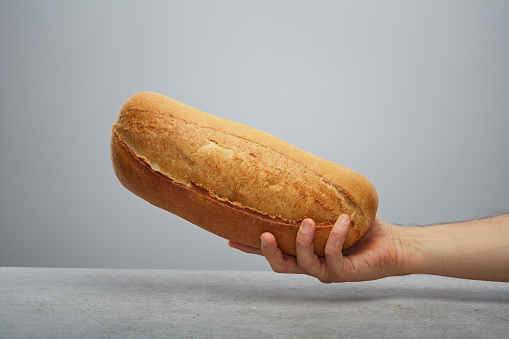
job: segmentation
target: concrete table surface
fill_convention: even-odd
[[[368,282],[325,285],[308,276],[284,275],[268,272],[80,269],[40,268],[0,268],[0,338],[75,338],[79,337],[96,338],[167,337],[176,338],[245,338],[262,337],[294,338],[367,337],[407,338],[416,337],[507,338],[509,334],[509,283],[472,281],[421,275],[394,277]]]

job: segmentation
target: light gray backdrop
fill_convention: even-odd
[[[29,266],[268,270],[265,260],[230,249],[226,241],[149,204],[124,189],[114,175],[110,161],[109,142],[111,127],[123,102],[138,91],[157,91],[198,109],[261,129],[308,151],[358,171],[373,182],[380,196],[379,214],[390,223],[426,224],[482,217],[509,209],[509,1],[376,1],[372,2],[340,1],[81,1],[0,1],[0,266]]]

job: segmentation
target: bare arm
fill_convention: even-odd
[[[261,249],[230,242],[230,246],[246,252],[265,256],[274,271],[281,273],[297,273],[311,275],[326,283],[335,282],[370,280],[391,276],[417,273],[447,276],[460,278],[501,281],[509,281],[509,214],[482,220],[425,227],[406,227],[389,224],[377,217],[370,229],[358,243],[346,251],[341,250],[350,222],[349,217],[345,215],[339,218],[332,230],[326,246],[325,257],[319,257],[314,254],[312,243],[315,227],[313,220],[306,219],[301,226],[296,239],[297,253],[296,257],[286,255],[281,252],[273,235],[267,232],[261,235]]]
[[[471,279],[501,281],[509,281],[509,214],[481,220],[424,227],[398,227],[400,239],[405,259],[400,268],[402,274],[411,273],[421,273]]]

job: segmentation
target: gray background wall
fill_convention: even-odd
[[[108,145],[111,127],[123,102],[138,91],[157,91],[201,110],[264,130],[301,148],[358,171],[374,182],[380,197],[379,214],[389,223],[426,224],[475,218],[509,210],[509,115],[509,1],[428,1],[424,2],[284,1],[84,1],[80,2],[0,1],[0,266],[31,266],[264,270],[270,269],[263,259],[231,250],[225,241],[145,202],[123,188],[112,172]]]

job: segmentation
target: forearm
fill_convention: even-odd
[[[397,227],[399,254],[401,259],[398,268],[398,274],[409,274],[413,273],[438,275],[461,278],[482,280],[509,281],[509,214],[502,216],[481,220],[424,227]]]

